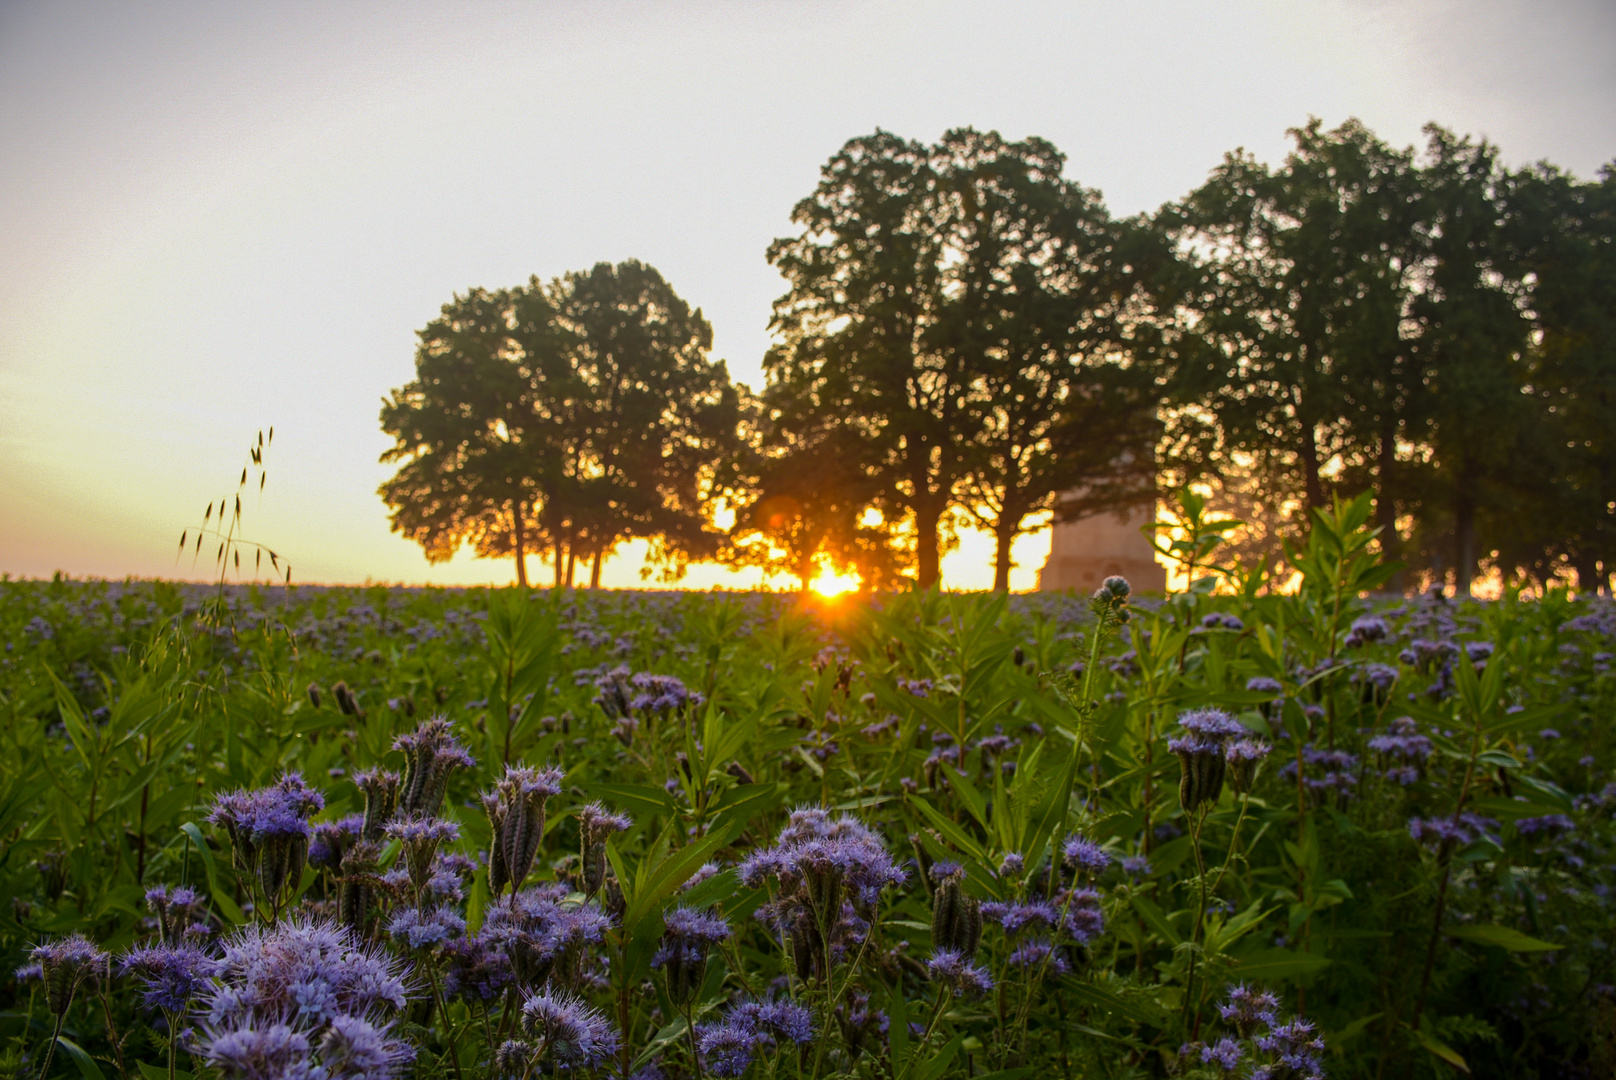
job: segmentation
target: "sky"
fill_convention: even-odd
[[[1427,121],[1496,142],[1510,165],[1546,160],[1588,179],[1616,153],[1616,4],[1578,0],[1117,2],[731,3],[89,3],[0,1],[0,574],[208,579],[213,563],[175,557],[178,535],[234,487],[257,433],[275,427],[264,488],[244,500],[243,535],[277,549],[301,582],[509,583],[513,563],[460,556],[431,566],[417,546],[392,532],[376,487],[391,474],[377,417],[383,395],[412,379],[415,335],[454,294],[636,257],[653,265],[714,324],[714,352],[738,379],[760,389],[770,307],[785,285],[763,254],[840,145],[877,127],[927,142],[960,125],[1049,139],[1068,156],[1067,176],[1101,192],[1114,215],[1142,213],[1189,192],[1236,146],[1275,162],[1286,152],[1286,131],[1318,115],[1329,127],[1355,116],[1394,145],[1418,144]],[[943,565],[946,586],[972,590],[992,584],[990,539],[968,534]],[[1047,530],[1018,542],[1012,588],[1031,589],[1050,544]],[[606,585],[639,586],[641,560],[628,548],[605,565]],[[685,585],[752,587],[757,576],[697,566]]]

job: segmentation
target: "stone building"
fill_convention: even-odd
[[[1163,592],[1166,586],[1166,570],[1156,561],[1154,551],[1139,529],[1153,520],[1154,508],[1148,504],[1122,513],[1104,514],[1075,521],[1058,522],[1053,525],[1051,552],[1039,575],[1039,591],[1072,589],[1092,593],[1107,576],[1118,575],[1125,577],[1136,592]]]

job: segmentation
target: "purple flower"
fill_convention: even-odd
[[[308,862],[316,868],[334,871],[338,869],[343,855],[351,845],[361,837],[363,829],[363,814],[353,814],[335,821],[317,823],[313,827],[308,853]]]
[[[1027,941],[1011,952],[1007,959],[1009,965],[1025,970],[1045,970],[1057,976],[1062,976],[1070,972],[1070,966],[1065,957],[1046,939],[1036,938]]]
[[[445,943],[442,954],[445,962],[444,990],[449,996],[484,1002],[497,998],[512,981],[512,973],[506,955],[483,935],[468,935]]]
[[[1225,1037],[1213,1045],[1204,1047],[1201,1052],[1201,1063],[1214,1065],[1225,1073],[1232,1074],[1238,1067],[1243,1055],[1243,1050],[1235,1040]]]
[[[34,948],[29,955],[32,964],[39,966],[45,987],[48,1006],[53,1016],[60,1016],[65,1013],[80,984],[86,977],[99,977],[107,968],[108,956],[81,934],[75,933],[57,941]]]
[[[991,901],[981,904],[980,912],[983,918],[999,924],[1007,934],[1016,934],[1031,926],[1040,925],[1046,928],[1054,927],[1059,920],[1059,912],[1053,903],[1042,900],[1005,902]]]
[[[1122,870],[1135,880],[1148,876],[1151,872],[1151,866],[1148,858],[1144,856],[1125,856],[1120,863]]]
[[[392,1022],[377,1024],[368,1019],[356,1016],[340,1015],[332,1018],[319,1044],[320,1063],[326,1076],[362,1078],[366,1080],[387,1080],[400,1074],[415,1058],[414,1048],[403,1040],[391,1037]]]
[[[1224,1022],[1234,1028],[1242,1038],[1248,1038],[1259,1026],[1266,1027],[1273,1024],[1279,1007],[1278,998],[1270,992],[1255,990],[1243,984],[1238,984],[1230,990],[1226,1003],[1218,1006],[1220,1016]]]
[[[1317,1037],[1312,1022],[1296,1018],[1288,1023],[1273,1026],[1267,1034],[1256,1038],[1258,1048],[1274,1057],[1276,1063],[1293,1072],[1289,1075],[1305,1075],[1319,1072],[1321,1068],[1319,1056],[1326,1049],[1323,1040]]]
[[[415,907],[407,907],[396,909],[388,927],[389,934],[397,942],[412,950],[428,950],[463,934],[465,929],[465,921],[450,909],[440,908],[425,911]]]
[[[221,1031],[289,1015],[301,1015],[319,1023],[339,1013],[358,1015],[402,1006],[411,994],[400,964],[386,952],[366,944],[348,928],[325,922],[307,921],[293,918],[271,927],[250,926],[226,939],[214,970],[215,983],[202,994],[199,1007],[208,1024]]]
[[[1097,874],[1104,871],[1111,863],[1112,859],[1110,854],[1098,844],[1077,834],[1073,834],[1066,839],[1063,845],[1062,851],[1064,864],[1081,873]]]
[[[317,1074],[312,1067],[310,1043],[306,1035],[284,1022],[254,1022],[243,1019],[236,1026],[205,1026],[200,1048],[201,1054],[228,1080],[312,1080]]]
[[[557,1069],[594,1068],[615,1054],[619,1045],[619,1036],[605,1015],[578,998],[542,991],[528,996],[522,1007],[522,1020],[526,1031],[543,1039],[544,1053]]]
[[[1206,739],[1224,739],[1242,736],[1248,733],[1247,729],[1227,713],[1214,707],[1184,711],[1179,717],[1179,724],[1189,732]]]
[[[991,976],[986,968],[972,963],[955,950],[941,949],[926,963],[930,978],[962,996],[979,997],[990,991],[994,985]]]
[[[771,1041],[767,1033],[760,1032],[752,1025],[727,1021],[722,1023],[700,1024],[696,1028],[698,1050],[708,1070],[718,1077],[733,1078],[742,1076],[750,1066],[757,1050],[765,1047]]]
[[[1552,836],[1575,830],[1575,822],[1565,814],[1553,814],[1544,816],[1521,818],[1515,822],[1516,831],[1524,837],[1542,833]]]
[[[156,945],[132,949],[120,958],[121,974],[136,976],[142,982],[145,1006],[172,1013],[183,1012],[196,994],[206,986],[213,970],[213,961],[199,949],[189,945]]]
[[[1258,675],[1248,679],[1245,688],[1248,692],[1252,692],[1279,695],[1283,693],[1283,686],[1279,681],[1271,677]]]
[[[1020,853],[1011,852],[1003,856],[999,868],[999,877],[1013,877],[1021,875],[1024,871],[1025,865],[1024,857]]]
[[[597,801],[586,805],[576,812],[585,847],[602,842],[612,833],[625,831],[633,825],[632,817],[624,813],[613,813],[607,810],[602,803]]]

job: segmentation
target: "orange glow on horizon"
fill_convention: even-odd
[[[822,597],[835,597],[859,589],[862,579],[854,573],[838,574],[826,568],[810,584],[810,588]]]

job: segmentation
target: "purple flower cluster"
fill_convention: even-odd
[[[757,1054],[772,1049],[779,1041],[803,1046],[813,1038],[812,1016],[809,1009],[789,1000],[760,1002],[744,1000],[730,1006],[720,1022],[697,1025],[696,1031],[698,1051],[708,1070],[718,1077],[733,1078],[744,1074]]]
[[[526,889],[514,895],[509,902],[491,908],[478,938],[485,949],[501,952],[512,979],[522,988],[533,989],[547,982],[554,986],[574,988],[581,984],[586,948],[603,942],[606,931],[613,925],[612,917],[592,901],[581,904],[567,900],[569,887],[560,883]],[[479,966],[498,969],[500,962],[489,957],[477,957]]]
[[[1435,851],[1445,847],[1460,847],[1484,838],[1494,843],[1499,843],[1495,832],[1499,824],[1496,820],[1480,816],[1470,812],[1465,812],[1454,818],[1424,819],[1415,816],[1408,821],[1408,830],[1412,838]]]
[[[135,976],[142,984],[144,1005],[172,1014],[184,1012],[193,999],[207,986],[215,968],[215,961],[200,948],[189,944],[156,944],[132,949],[120,956],[120,974]]]
[[[606,1016],[580,999],[568,995],[541,991],[527,996],[522,1007],[522,1020],[525,1031],[539,1041],[532,1048],[531,1061],[546,1061],[557,1070],[589,1069],[598,1066],[615,1054],[619,1046],[619,1035]]]
[[[203,1022],[198,1051],[225,1076],[236,1080],[349,1075],[342,1063],[369,1063],[364,1075],[384,1078],[394,1075],[414,1057],[410,1045],[395,1036],[384,1016],[404,1005],[412,993],[399,964],[387,954],[364,943],[345,927],[292,918],[271,928],[249,927],[227,938],[198,997],[198,1012]]]
[[[928,974],[935,981],[949,988],[953,993],[969,997],[979,997],[990,991],[994,984],[990,974],[985,967],[973,963],[959,952],[951,949],[938,949],[927,963]]]
[[[1386,778],[1403,786],[1408,786],[1418,780],[1432,752],[1432,744],[1429,738],[1418,733],[1417,725],[1411,717],[1403,716],[1390,721],[1386,732],[1368,739],[1368,748],[1380,756]]]
[[[892,860],[880,838],[855,818],[845,815],[833,819],[827,811],[816,807],[794,809],[773,847],[752,852],[737,868],[742,882],[755,889],[774,877],[781,887],[774,900],[760,908],[756,915],[790,938],[799,976],[806,977],[815,969],[822,977],[850,944],[862,942],[882,890],[904,884],[907,874]]]
[[[677,1005],[684,1006],[700,992],[710,948],[726,939],[730,932],[729,924],[719,916],[680,905],[664,914],[665,931],[651,962],[652,969],[664,969],[670,999]]]

